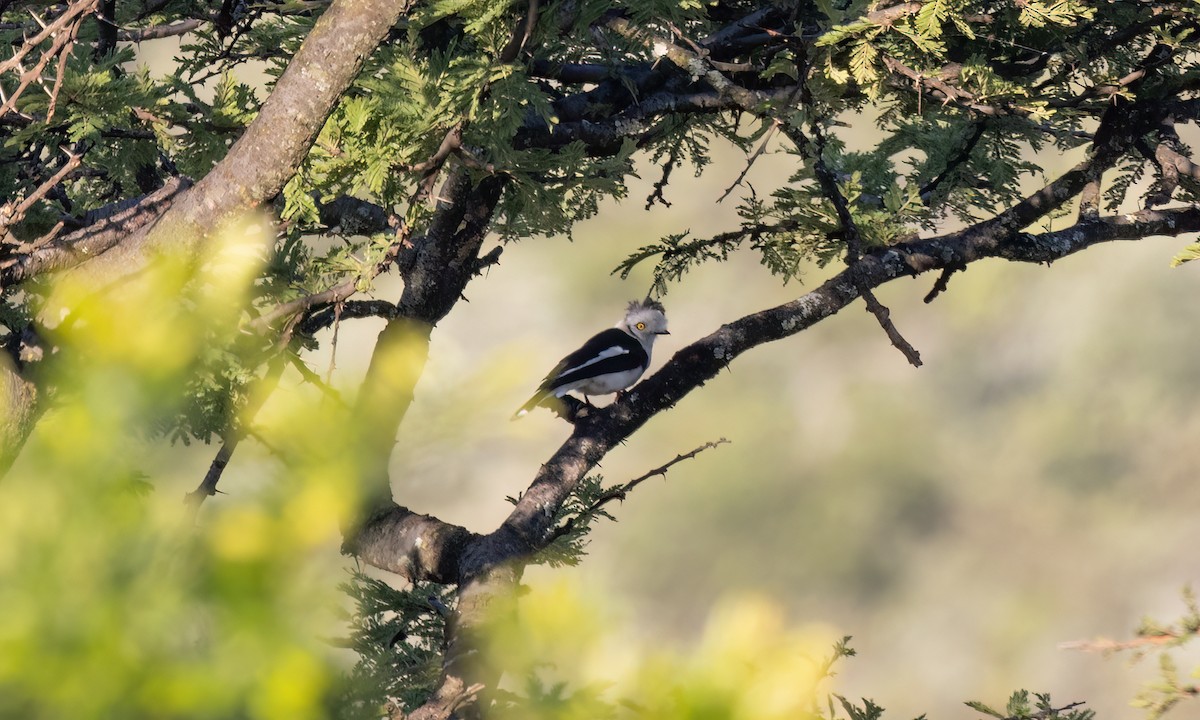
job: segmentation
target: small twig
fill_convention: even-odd
[[[1084,705],[1085,701],[1077,701],[1058,708],[1048,708],[1029,715],[1009,716],[1002,720],[1047,720],[1058,717],[1060,714]]]
[[[539,8],[538,0],[529,0],[526,16],[515,30],[509,42],[501,52],[497,60],[502,64],[508,64],[513,62],[524,48],[532,35],[537,23]]]
[[[361,278],[355,277],[331,288],[283,303],[260,316],[250,323],[250,329],[256,332],[264,331],[280,320],[286,318],[294,318],[311,309],[339,303],[345,300],[358,291]],[[372,280],[385,271],[393,264],[403,248],[410,246],[410,228],[406,225],[396,231],[396,237],[388,248],[383,257],[369,273],[367,279]]]
[[[1174,633],[1162,633],[1138,636],[1129,640],[1120,641],[1104,638],[1093,640],[1081,640],[1060,642],[1057,647],[1061,650],[1076,650],[1086,652],[1097,652],[1106,655],[1121,651],[1150,649],[1163,646],[1180,640],[1187,636],[1182,637]]]
[[[781,121],[775,120],[767,131],[758,146],[748,159],[744,167],[735,180],[722,194],[717,201],[719,203],[729,196],[736,187],[740,186],[756,161],[764,152],[767,146],[779,129]]]
[[[703,451],[724,444],[730,444],[730,441],[723,437],[715,441],[710,441],[686,453],[678,455],[667,463],[621,485],[612,488],[602,494],[587,508],[574,517],[567,520],[557,528],[551,532],[545,544],[548,545],[557,539],[571,532],[580,520],[593,517],[600,511],[603,506],[615,500],[624,501],[630,492],[643,482],[653,477],[664,477],[671,467],[685,460],[693,458]]]
[[[658,37],[645,32],[627,19],[615,16],[607,18],[603,25],[630,40],[640,42],[656,54],[696,77],[702,77],[720,96],[728,98],[743,110],[752,111],[759,107],[768,98],[765,93],[748,89],[730,80],[706,60],[707,51],[694,52],[674,44],[667,38]]]
[[[961,270],[965,270],[965,265],[961,263],[948,265],[944,267],[929,293],[923,298],[923,302],[927,304],[931,302],[948,289],[948,283],[951,276],[956,272]]]
[[[656,201],[668,208],[672,205],[664,196],[664,191],[669,181],[669,179],[679,159],[679,151],[678,146],[674,146],[671,150],[666,161],[663,165],[661,178],[654,184],[652,193],[648,197],[646,201],[645,209],[650,210]]]
[[[142,28],[118,28],[118,40],[138,43],[144,41],[183,35],[195,31],[205,24],[210,23],[212,19],[189,18],[171,24],[150,26]]]
[[[95,8],[97,0],[83,0],[85,1],[73,4],[64,12],[48,25],[42,25],[42,31],[25,41],[12,58],[0,63],[0,73],[8,72],[19,67],[24,57],[34,48],[46,39],[76,20],[91,13]]]
[[[48,124],[54,115],[66,68],[67,62],[70,56],[70,46],[59,53],[58,62],[56,68],[55,80],[52,88],[49,92],[49,99],[46,118]],[[67,46],[76,41],[81,22],[76,22],[69,27]]]
[[[825,162],[824,155],[826,137],[818,119],[814,119],[810,124],[812,136],[811,142],[799,129],[785,127],[785,132],[797,145],[799,150],[811,159],[815,176],[825,196],[833,205],[845,236],[846,246],[845,262],[849,269],[859,262],[863,250],[861,236],[846,199],[839,186],[835,175]],[[869,312],[873,314],[891,342],[914,367],[920,367],[922,363],[918,352],[901,334],[890,319],[890,310],[878,301],[869,287],[862,283],[857,274],[851,273],[851,279],[859,290]],[[807,70],[800,66],[798,75],[801,79],[799,89],[803,103],[812,109],[814,103],[811,93],[804,81]]]
[[[968,162],[972,153],[984,135],[988,126],[987,117],[973,123],[973,129],[963,146],[955,155],[947,160],[945,166],[939,174],[919,189],[918,193],[923,202],[927,205],[932,201],[932,197],[937,188],[948,178],[955,169]]]
[[[223,441],[205,476],[197,488],[185,495],[185,503],[191,508],[193,519],[204,501],[219,492],[217,485],[235,450],[248,433],[246,429],[278,385],[286,364],[284,356],[276,356],[268,366],[268,370],[242,410],[243,421],[237,424],[224,436]]]
[[[293,367],[299,372],[303,380],[313,385],[330,399],[342,407],[346,407],[346,404],[340,393],[330,385],[324,382],[320,376],[308,367],[299,356],[289,354],[289,358]]]
[[[419,204],[431,196],[438,176],[449,157],[461,148],[465,119],[452,126],[447,132],[435,153],[427,160],[418,166],[422,174],[418,187],[410,201],[411,204]]]
[[[68,159],[61,168],[39,186],[26,198],[9,211],[6,205],[0,207],[0,237],[6,235],[7,227],[19,223],[25,216],[29,209],[48,194],[62,179],[79,166],[82,160],[82,154],[77,154],[62,148]]]
[[[868,311],[873,314],[887,335],[892,345],[898,349],[914,367],[920,367],[922,363],[919,353],[900,333],[890,319],[890,310],[879,301],[870,289],[862,289],[862,295]]]
[[[644,481],[653,477],[664,476],[671,467],[685,460],[692,459],[705,450],[712,449],[724,444],[732,444],[729,440],[723,437],[715,441],[709,441],[687,453],[678,455],[663,465],[629,481],[619,488],[606,494],[612,497],[599,499],[593,506],[593,509],[613,499],[624,499],[627,494]]]
[[[1030,114],[1028,109],[1011,105],[1000,106],[984,104],[978,100],[974,94],[959,88],[935,76],[923,74],[889,55],[883,55],[882,59],[888,70],[897,75],[907,78],[921,91],[928,88],[946,103],[952,103],[958,106],[989,117],[1001,116],[1014,114],[1024,116]]]
[[[86,0],[71,6],[50,24],[43,23],[34,13],[30,13],[42,28],[41,32],[25,41],[11,59],[0,63],[0,74],[16,70],[20,72],[20,77],[16,88],[4,98],[0,108],[0,117],[16,109],[16,102],[30,83],[36,80],[44,86],[42,72],[51,60],[57,56],[69,54],[80,25],[95,8],[98,0]],[[26,71],[22,63],[26,55],[48,38],[53,38],[50,47],[41,53],[33,67]],[[52,95],[48,113],[52,115],[59,79],[53,91],[47,89],[47,94]],[[62,61],[60,56],[60,75]]]
[[[330,346],[330,359],[326,374],[326,383],[331,385],[332,375],[336,366],[336,357],[343,304],[339,301],[333,305],[333,331]]]

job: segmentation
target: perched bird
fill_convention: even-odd
[[[668,334],[665,310],[659,302],[648,300],[630,302],[625,317],[615,327],[596,334],[575,351],[563,358],[545,378],[534,395],[513,415],[514,419],[522,416],[549,397],[559,398],[571,391],[579,391],[587,402],[588,395],[600,395],[618,392],[632,386],[649,366],[652,348],[656,336]]]

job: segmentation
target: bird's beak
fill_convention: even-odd
[[[669,335],[670,333],[669,331],[665,330],[655,333],[658,335]]]

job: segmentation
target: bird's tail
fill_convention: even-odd
[[[539,390],[519,409],[514,414],[510,420],[515,420],[522,417],[544,400],[549,393],[544,390]]]

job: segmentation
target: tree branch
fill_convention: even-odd
[[[21,222],[30,208],[42,199],[82,162],[82,155],[74,153],[62,147],[67,157],[61,168],[48,178],[28,196],[18,203],[14,200],[0,205],[0,241],[8,239],[8,230],[10,226]]]
[[[549,536],[545,544],[548,545],[557,539],[571,532],[576,526],[579,520],[594,517],[605,505],[615,500],[624,501],[632,490],[645,481],[653,477],[665,477],[668,470],[675,465],[681,462],[695,457],[705,450],[714,448],[731,442],[723,437],[715,441],[710,441],[698,447],[687,453],[679,454],[674,458],[666,463],[635,478],[621,485],[613,487],[606,491],[576,517],[572,517],[554,530]]]
[[[111,212],[89,214],[85,221],[98,217],[85,226],[62,237],[51,244],[0,261],[0,287],[10,287],[40,274],[67,269],[94,258],[119,244],[132,232],[156,222],[176,198],[192,184],[187,178],[173,177],[161,188],[141,198],[117,204]]]
[[[419,514],[399,505],[391,504],[367,518],[361,527],[345,533],[343,551],[352,554],[369,565],[395,573],[413,582],[426,581],[441,583],[454,583],[460,579],[460,562],[462,551],[476,536],[465,528],[447,523],[427,515]]]
[[[810,126],[813,137],[811,142],[799,128],[781,123],[787,136],[792,139],[798,150],[812,162],[813,171],[824,196],[833,206],[845,238],[846,249],[845,262],[851,267],[859,261],[863,249],[861,235],[847,201],[838,184],[836,177],[825,161],[826,138],[810,92],[803,79],[807,74],[806,67],[799,67],[798,74],[802,79],[799,91],[805,105],[813,116]],[[893,346],[897,348],[914,367],[920,367],[922,363],[918,351],[903,337],[890,318],[890,310],[877,299],[869,287],[859,286],[867,311],[874,316]],[[857,276],[850,276],[857,280]]]
[[[1107,655],[1126,650],[1143,650],[1162,647],[1180,643],[1194,636],[1196,634],[1182,635],[1170,633],[1140,635],[1129,640],[1119,641],[1106,638],[1101,638],[1093,640],[1081,640],[1060,642],[1057,647],[1062,650],[1077,650],[1085,652],[1095,652]]]
[[[337,318],[343,320],[372,317],[388,320],[398,317],[398,310],[394,304],[385,300],[346,300],[337,305],[341,308]],[[317,332],[334,324],[335,318],[334,305],[327,305],[323,307],[312,307],[304,318],[297,323],[296,331],[302,334],[311,336]]]
[[[477,276],[482,265],[496,260],[498,251],[481,258],[479,253],[507,180],[500,176],[487,176],[476,186],[464,170],[455,171],[440,194],[441,200],[424,236],[414,239],[412,249],[404,254],[399,267],[406,283],[395,313],[379,336],[358,397],[355,415],[363,421],[360,452],[365,459],[369,483],[359,515],[366,519],[362,527],[346,533],[348,546],[366,563],[388,562],[389,550],[376,544],[387,543],[394,533],[404,534],[391,526],[410,513],[394,504],[388,471],[388,463],[400,425],[414,397],[416,383],[427,360],[431,330],[457,303],[470,280]],[[418,577],[447,577],[443,571],[416,565],[411,571]]]
[[[250,210],[274,198],[299,166],[341,95],[355,78],[367,57],[410,6],[414,0],[336,0],[317,22],[282,75],[256,117],[226,155],[195,187],[174,203],[153,228],[143,228],[88,265],[87,274],[109,281],[143,265],[150,253],[161,246],[194,253],[207,234],[237,214]]]
[[[151,40],[184,35],[194,31],[211,22],[211,19],[190,18],[164,25],[151,26],[143,28],[118,28],[117,36],[119,40],[137,43]]]
[[[240,443],[246,436],[246,426],[250,425],[269,397],[276,390],[286,364],[286,357],[278,356],[271,360],[266,374],[254,389],[245,407],[241,409],[242,420],[232,419],[231,426],[222,438],[221,445],[205,476],[197,488],[185,495],[185,501],[191,509],[194,516],[199,510],[204,501],[218,492],[217,486],[234,452]]]
[[[447,720],[452,717],[460,710],[478,701],[478,696],[485,688],[483,684],[477,683],[468,687],[461,678],[452,675],[443,682],[430,700],[420,707],[406,715],[397,711],[390,716],[392,720]]]

